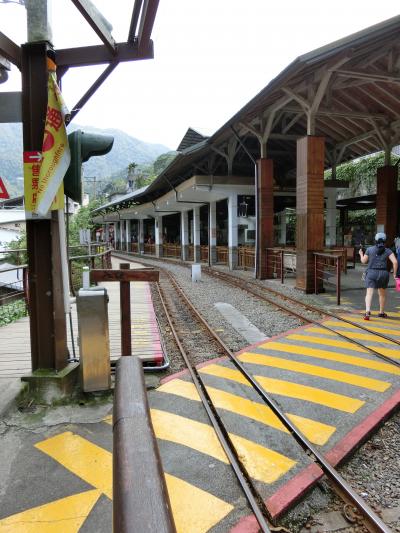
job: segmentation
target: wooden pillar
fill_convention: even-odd
[[[376,206],[376,217],[377,231],[385,231],[387,238],[387,246],[392,246],[395,236],[397,236],[399,211],[397,188],[398,170],[397,166],[386,165],[377,169],[377,183]]]
[[[296,235],[297,260],[296,265],[296,288],[309,293],[314,292],[314,259],[313,252],[322,250],[324,245],[324,158],[325,138],[316,136],[308,136],[297,140],[297,205],[296,210],[297,214]]]
[[[274,213],[273,186],[273,159],[262,158],[257,161],[258,167],[258,259],[259,263],[258,274],[258,279],[266,279],[272,277],[272,272],[267,270],[267,248],[273,247],[274,243],[273,221]]]

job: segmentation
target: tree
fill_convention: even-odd
[[[88,229],[92,230],[96,225],[92,220],[92,216],[91,211],[101,206],[104,202],[104,198],[98,198],[95,200],[90,201],[88,205],[81,207],[77,213],[72,216],[69,225],[69,245],[71,246],[80,244],[80,240],[79,229]]]
[[[372,194],[376,193],[376,177],[378,167],[384,166],[384,153],[380,152],[380,153],[360,158],[338,166],[336,172],[336,179],[349,182],[349,188],[345,192],[341,191],[340,196],[341,198],[348,197],[352,197]],[[331,169],[325,173],[325,177],[329,179],[331,176]],[[394,164],[395,160],[394,155],[390,164]]]

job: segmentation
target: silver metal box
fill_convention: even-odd
[[[108,299],[107,290],[102,287],[98,287],[91,289],[80,289],[77,298],[78,326],[79,336],[80,362],[80,372],[82,387],[85,392],[99,391],[109,389],[111,384],[110,357],[110,350],[108,320]]]

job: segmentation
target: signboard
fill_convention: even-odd
[[[7,190],[1,177],[0,178],[0,198],[3,199],[9,199],[9,195]]]
[[[30,151],[24,152],[24,186],[25,206],[27,218],[48,217],[49,210],[64,209],[64,197],[63,178],[70,162],[70,154],[64,119],[66,110],[56,82],[54,72],[50,72],[48,83],[48,101],[42,151]]]

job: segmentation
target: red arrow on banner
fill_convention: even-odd
[[[0,198],[3,199],[8,199],[10,198],[7,190],[1,177],[0,178]]]

